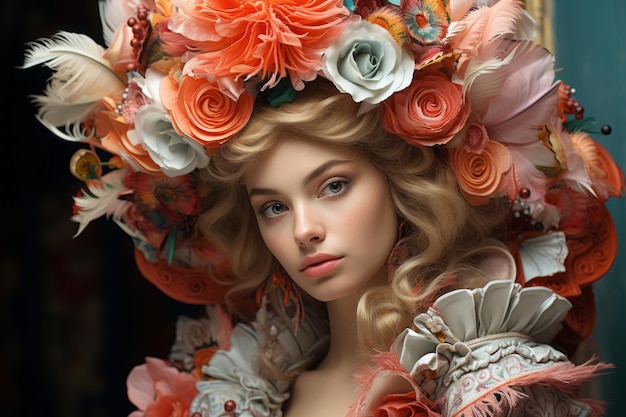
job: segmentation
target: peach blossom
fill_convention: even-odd
[[[511,170],[512,164],[512,158],[506,147],[498,142],[489,140],[481,154],[471,153],[461,148],[456,148],[450,149],[450,163],[457,176],[462,189],[471,203],[479,205],[486,203],[489,197],[494,196],[503,190],[504,184],[503,177]]]
[[[431,415],[438,415],[433,412],[423,404],[417,401],[415,390],[404,394],[390,394],[385,397],[381,406],[377,408],[374,414],[374,417],[427,417]]]
[[[198,392],[195,385],[196,379],[189,373],[181,372],[161,359],[148,357],[145,364],[137,366],[131,371],[127,379],[128,398],[139,410],[131,413],[129,417],[141,417],[145,416],[158,417],[188,417],[191,402]]]
[[[114,111],[116,104],[112,99],[105,98],[101,101],[108,108],[97,113],[95,117],[96,138],[100,138],[94,144],[112,154],[119,155],[122,160],[133,167],[133,169],[159,176],[163,175],[160,168],[150,157],[148,153],[141,145],[132,143],[127,135],[128,130],[131,128],[125,118]]]
[[[113,38],[109,46],[103,56],[106,59],[112,64],[115,71],[120,74],[125,74],[127,70],[127,65],[136,62],[136,59],[132,56],[133,51],[130,42],[134,37],[131,26],[130,28],[127,24],[120,24],[114,33]]]
[[[417,72],[411,84],[405,89],[396,93],[384,102],[385,108],[385,114],[384,123],[387,130],[396,134],[412,144],[416,145],[429,146],[447,143],[462,129],[470,114],[469,102],[462,96],[462,86],[451,82],[443,72],[436,70],[426,70]]]

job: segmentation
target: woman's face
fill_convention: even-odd
[[[385,177],[360,153],[350,149],[338,149],[333,146],[293,139],[277,140],[276,146],[262,159],[247,181],[247,189],[264,242],[289,275],[303,290],[320,301],[331,301],[361,292],[370,284],[386,283],[386,262],[397,237],[397,219]]]

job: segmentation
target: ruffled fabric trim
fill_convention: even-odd
[[[418,315],[414,320],[416,331],[407,328],[394,342],[391,352],[378,355],[370,368],[360,372],[359,377],[364,388],[348,417],[373,417],[388,394],[416,390],[416,401],[428,416],[459,417],[518,416],[591,417],[604,415],[603,403],[595,400],[581,399],[575,396],[582,384],[612,366],[592,360],[576,367],[565,355],[548,344],[561,328],[561,322],[571,306],[567,300],[542,287],[524,288],[510,281],[492,281],[483,288],[472,290],[457,290],[440,297],[426,313]]]
[[[231,415],[246,417],[282,417],[282,406],[289,397],[290,380],[268,375],[261,363],[260,354],[284,375],[293,375],[316,362],[327,349],[329,339],[327,321],[312,308],[300,323],[296,334],[292,326],[280,316],[268,313],[267,328],[261,326],[256,322],[249,324],[237,323],[230,336],[230,350],[220,349],[212,357],[208,364],[201,368],[207,380],[197,382],[198,395],[193,399],[190,408],[190,414],[198,413],[204,417],[217,417]]]

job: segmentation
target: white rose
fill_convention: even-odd
[[[135,129],[128,131],[128,136],[133,144],[140,144],[149,154],[151,158],[163,171],[170,178],[187,174],[198,168],[205,167],[209,161],[208,155],[202,145],[190,138],[178,134],[173,127],[169,114],[158,105],[143,105],[137,112],[135,119]]]
[[[363,101],[372,104],[377,104],[389,97],[395,92],[406,88],[411,82],[414,70],[414,60],[411,54],[401,48],[388,31],[378,25],[365,21],[361,21],[347,26],[338,40],[327,49],[322,59],[322,69],[326,78],[330,79],[341,92],[349,93],[357,103]]]

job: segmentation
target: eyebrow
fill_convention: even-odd
[[[329,160],[316,168],[305,177],[302,182],[302,185],[305,186],[325,172],[338,165],[354,162],[350,160]],[[250,198],[256,195],[266,195],[277,194],[276,190],[269,188],[255,188],[249,191],[248,197]]]

